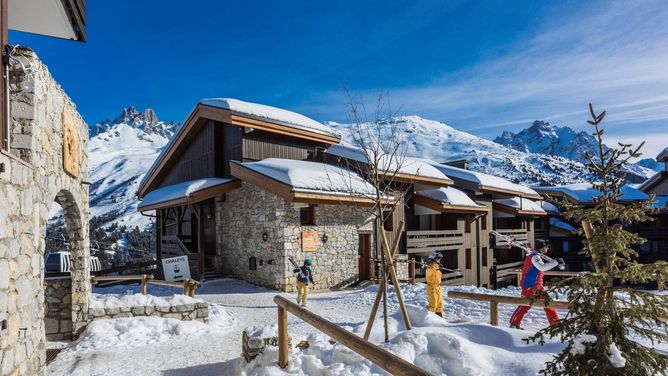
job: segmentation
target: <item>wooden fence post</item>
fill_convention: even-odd
[[[146,274],[144,274],[142,275],[141,286],[141,294],[143,295],[147,295],[148,282],[147,284],[148,279]]]
[[[413,285],[415,285],[416,281],[416,262],[414,258],[410,260],[409,268],[410,267],[409,271],[410,275],[410,283]]]
[[[279,355],[279,359],[278,363],[280,368],[285,368],[288,364],[289,351],[288,332],[288,313],[286,309],[278,305],[278,339]]]
[[[494,326],[498,326],[499,322],[499,302],[497,301],[490,301],[490,324]]]

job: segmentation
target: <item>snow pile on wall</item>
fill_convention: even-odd
[[[114,308],[127,307],[150,306],[174,306],[200,303],[204,303],[204,300],[180,294],[176,294],[171,297],[162,297],[150,295],[136,294],[127,295],[119,294],[101,294],[93,293],[90,308]]]
[[[493,202],[498,204],[512,208],[518,210],[528,212],[533,212],[543,214],[547,213],[542,207],[542,205],[534,201],[525,198],[514,197],[510,198],[493,200]]]

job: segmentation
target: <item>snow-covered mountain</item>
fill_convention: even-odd
[[[556,126],[536,119],[531,126],[517,133],[505,131],[493,141],[502,145],[521,151],[531,153],[537,153],[554,156],[560,156],[586,164],[587,160],[584,154],[598,155],[598,144],[594,136],[584,131],[577,132],[566,126]],[[628,180],[634,183],[641,183],[655,173],[650,166],[648,169],[646,164],[636,164],[628,166]]]
[[[124,109],[114,121],[105,121],[90,127],[91,137],[89,144],[89,168],[91,184],[90,193],[90,217],[98,217],[105,227],[113,222],[130,227],[138,226],[144,229],[150,222],[150,218],[143,216],[136,211],[137,201],[135,194],[142,179],[162,149],[173,135],[177,127],[176,123],[159,121],[153,110],[149,109],[139,113],[134,107]]]
[[[428,158],[440,162],[468,159],[470,169],[505,177],[515,182],[533,185],[548,185],[563,184],[583,181],[588,175],[586,168],[582,163],[562,157],[522,151],[501,145],[490,140],[484,139],[454,128],[441,122],[425,119],[418,116],[404,116],[396,119],[401,123],[402,130],[407,132],[409,145],[407,152],[408,156]],[[330,122],[326,123],[340,134],[345,142],[353,143],[349,132],[349,125]]]

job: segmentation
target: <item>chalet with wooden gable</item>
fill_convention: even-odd
[[[182,255],[189,256],[192,274],[201,278],[207,273],[222,273],[275,289],[290,291],[295,290],[296,282],[288,256],[295,256],[298,261],[310,256],[314,260],[317,288],[339,287],[358,281],[358,248],[371,249],[373,227],[368,221],[371,186],[354,172],[335,166],[317,162],[320,153],[328,147],[339,143],[340,138],[327,127],[302,115],[282,109],[230,99],[207,99],[199,102],[179,131],[157,159],[141,184],[138,192],[140,212],[156,212],[156,247],[158,258]]]
[[[641,259],[654,260],[668,260],[668,148],[666,148],[655,158],[658,162],[663,164],[663,170],[659,172],[649,179],[639,187],[641,191],[649,195],[654,195],[653,210],[652,214],[654,221],[641,224],[638,229],[641,236],[645,237],[649,241],[640,246],[640,255]]]

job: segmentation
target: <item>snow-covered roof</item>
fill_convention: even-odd
[[[656,195],[654,199],[652,206],[653,208],[662,209],[667,209],[668,211],[668,196],[664,195]]]
[[[228,179],[212,177],[212,178],[197,179],[171,185],[159,188],[148,193],[138,205],[138,210],[141,211],[146,208],[171,201],[192,197],[196,193],[211,188],[227,184],[237,180],[238,179]]]
[[[234,163],[250,170],[268,177],[291,187],[294,192],[301,192],[331,194],[348,194],[366,196],[373,196],[375,192],[374,187],[355,172],[343,168],[322,163],[274,158],[270,158],[256,162]]]
[[[512,192],[522,196],[528,196],[537,197],[540,195],[531,188],[514,183],[500,177],[447,165],[436,163],[438,162],[433,162],[433,166],[449,177],[456,180],[461,180],[476,184],[482,188],[493,189]]]
[[[592,203],[594,198],[601,196],[601,192],[593,188],[592,183],[575,183],[566,185],[550,187],[535,187],[536,190],[544,194],[556,193],[564,195],[576,202],[582,204]],[[637,189],[627,185],[627,186],[622,187],[621,194],[619,201],[624,202],[641,201],[646,200],[649,198],[647,194]]]
[[[568,223],[556,217],[550,217],[549,220],[550,225],[555,227],[569,232],[574,232],[578,230],[575,227]]]
[[[261,104],[253,103],[231,98],[207,98],[199,100],[199,104],[225,109],[242,114],[265,119],[276,122],[284,123],[293,127],[315,132],[340,137],[332,129],[319,122],[298,113],[279,108]]]
[[[541,200],[541,205],[542,209],[549,213],[558,214],[560,213],[560,211],[558,207],[551,203],[543,200],[542,202]]]
[[[447,206],[458,206],[479,208],[483,208],[486,206],[475,203],[465,192],[453,187],[440,187],[442,188],[417,191],[415,195],[423,196]]]
[[[404,174],[423,178],[439,180],[450,183],[452,182],[448,176],[432,165],[436,162],[420,158],[408,157],[391,158],[382,158],[379,162],[379,168],[386,171],[396,171],[400,174]],[[329,147],[326,151],[328,154],[344,158],[348,160],[363,164],[367,164],[367,159],[364,153],[360,148],[347,144],[337,144]]]
[[[493,200],[493,203],[505,206],[513,209],[520,212],[535,213],[541,215],[547,214],[545,210],[542,207],[540,203],[529,199],[517,197],[513,197],[511,198],[499,199]]]

